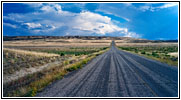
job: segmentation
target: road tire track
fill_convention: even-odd
[[[161,97],[178,97],[178,68],[161,63],[157,61],[151,60],[147,58],[126,52],[118,50],[115,46],[115,42],[112,42],[112,45],[109,51],[97,57],[91,61],[81,69],[70,73],[62,79],[55,82],[48,86],[41,92],[36,95],[38,97],[152,97],[156,96]]]

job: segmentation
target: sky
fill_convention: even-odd
[[[127,37],[140,38],[152,40],[167,40],[178,39],[178,3],[174,3],[168,2],[170,3],[3,3],[3,35],[6,36],[67,36],[73,36],[77,35],[82,36],[112,36]]]

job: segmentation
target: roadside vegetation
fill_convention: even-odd
[[[45,64],[48,63],[53,62],[59,59],[60,57],[60,55],[56,54],[52,54],[36,52],[32,51],[33,52],[23,50],[11,49],[7,48],[3,48],[3,73],[4,75],[8,74],[12,74],[17,71],[18,71],[23,68],[27,68],[40,66]]]
[[[122,50],[128,51],[134,53],[145,56],[145,57],[160,61],[161,62],[166,63],[173,66],[178,66],[178,46],[135,46],[129,47],[125,46],[123,47],[118,47]]]
[[[91,53],[97,52],[101,50],[108,48],[106,47],[101,48],[95,47],[71,47],[69,48],[45,48],[47,49],[43,48],[23,48],[23,49],[31,51],[44,52],[51,54],[57,54],[61,56],[69,55],[73,55],[77,56],[84,55],[93,54]]]
[[[39,71],[29,74],[26,75],[15,80],[13,80],[9,82],[4,83],[4,80],[3,83],[3,95],[6,96],[10,97],[29,96],[35,96],[37,92],[41,91],[43,88],[50,84],[54,81],[60,79],[69,72],[82,68],[82,67],[95,57],[103,53],[109,49],[108,47],[97,48],[91,47],[93,48],[81,47],[71,47],[69,48],[23,48],[17,49],[7,48],[3,48],[3,73],[4,77],[7,75],[12,76],[18,74],[16,73],[21,74],[20,72],[23,68],[25,74],[27,69],[28,72],[29,71],[34,68],[36,70],[41,66],[45,64],[50,63],[57,61],[61,63],[56,64],[52,64],[47,67],[44,68]]]

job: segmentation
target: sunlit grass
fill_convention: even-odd
[[[178,66],[178,56],[173,56],[169,54],[172,53],[178,52],[178,47],[176,46],[146,46],[128,47],[124,46],[126,47],[118,47],[122,50],[128,51],[134,53],[145,56],[145,57],[160,61],[161,62],[166,63],[173,66]]]
[[[26,76],[14,81],[9,84],[7,84],[3,87],[7,87],[3,89],[6,90],[3,92],[5,93],[4,96],[11,96],[9,97],[16,96],[35,96],[37,92],[41,91],[42,89],[53,82],[54,81],[63,78],[63,76],[69,72],[76,70],[81,68],[91,60],[97,56],[103,53],[109,49],[109,48],[105,47],[107,48],[102,48],[97,51],[98,52],[91,53],[87,55],[83,55],[79,57],[80,56],[75,56],[75,59],[68,59],[64,61],[59,65],[51,65],[54,67],[50,67],[39,72]],[[9,87],[10,86],[12,87]]]

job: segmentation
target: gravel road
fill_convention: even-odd
[[[113,42],[110,50],[103,54],[90,61],[86,66],[79,70],[71,72],[62,79],[55,82],[48,86],[41,92],[36,95],[38,97],[156,97],[178,97],[178,68],[176,67],[167,65],[154,60],[148,59],[144,57],[133,54],[119,50],[115,46]]]

